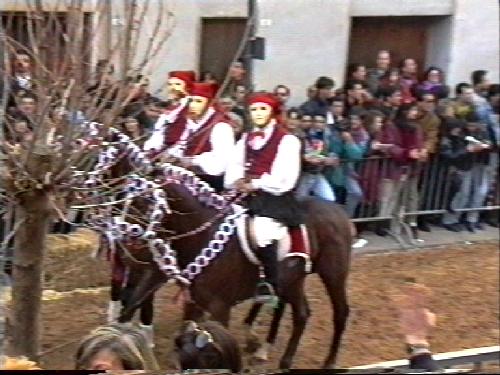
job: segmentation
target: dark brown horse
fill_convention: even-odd
[[[349,219],[340,207],[331,203],[313,199],[302,202],[306,214],[312,252],[313,272],[318,274],[323,282],[332,303],[334,332],[328,355],[323,366],[330,369],[334,366],[342,335],[345,328],[349,312],[346,293],[346,281],[348,274],[350,260],[351,238]],[[185,320],[201,320],[200,311],[206,311],[217,321],[228,327],[231,308],[238,303],[253,297],[259,277],[257,267],[249,261],[242,251],[237,236],[232,236],[226,244],[223,252],[192,281],[190,292],[194,303],[188,305],[185,311]],[[290,368],[300,339],[303,333],[310,313],[304,289],[305,276],[303,259],[298,258],[286,258],[280,263],[279,274],[279,295],[282,301],[291,306],[293,317],[293,329],[285,352],[280,362],[280,368]],[[168,197],[172,214],[166,215],[162,221],[162,228],[172,233],[180,234],[192,231],[213,219],[218,211],[200,203],[183,184],[168,183],[162,186]],[[166,276],[153,262],[151,267],[144,272],[142,278],[133,292],[126,307],[122,312],[119,321],[128,321],[142,302],[168,280]],[[200,250],[212,239],[220,220],[205,230],[172,242],[171,247],[176,250],[179,267],[183,269],[199,254]],[[151,261],[151,254],[144,250],[135,252],[134,256],[143,261]],[[139,197],[134,204],[144,209],[145,202]],[[278,315],[275,319],[278,324],[281,317],[280,309],[276,309]]]

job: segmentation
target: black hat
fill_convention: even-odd
[[[335,84],[334,80],[329,77],[324,76],[320,76],[316,81],[315,86],[318,89],[332,88],[336,85]]]

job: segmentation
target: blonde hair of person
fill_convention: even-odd
[[[88,335],[82,339],[76,354],[75,365],[75,370],[84,370],[88,368],[94,356],[102,350],[109,350],[121,360],[124,370],[158,370],[159,367],[153,352],[149,346],[146,338],[140,329],[128,323],[124,324],[116,324],[98,327]]]
[[[31,361],[25,357],[3,357],[3,365],[0,370],[41,370],[41,368],[37,366],[37,362]]]

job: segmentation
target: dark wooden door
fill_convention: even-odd
[[[349,63],[362,63],[369,67],[375,66],[377,52],[382,49],[386,49],[391,51],[392,59],[392,65],[397,66],[402,58],[409,57],[416,59],[420,73],[425,66],[427,43],[427,31],[430,24],[434,21],[435,17],[418,17],[409,16],[405,17],[356,17],[352,19],[349,53]]]
[[[201,39],[200,68],[200,72],[209,71],[215,74],[219,82],[222,82],[238,48],[243,36],[246,23],[246,19],[242,18],[202,18]]]

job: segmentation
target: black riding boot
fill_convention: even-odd
[[[256,292],[256,300],[262,302],[269,302],[276,297],[276,292],[278,277],[278,267],[277,244],[273,242],[273,244],[257,249],[256,255],[262,264],[264,272],[264,281],[259,282]]]

